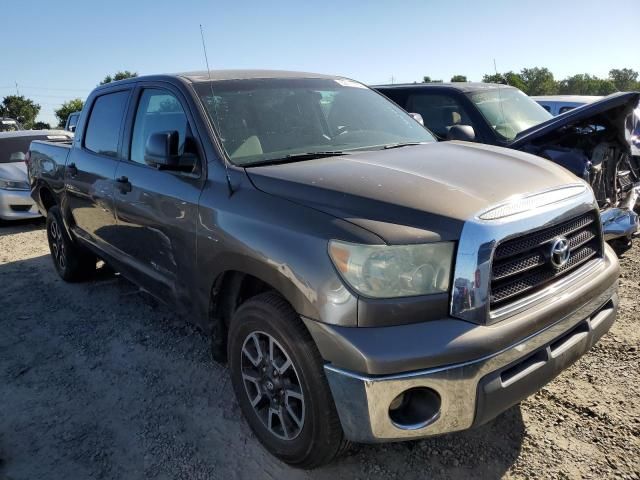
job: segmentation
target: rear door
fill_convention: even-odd
[[[67,208],[72,218],[72,227],[78,235],[94,243],[99,244],[108,251],[116,236],[114,205],[114,177],[120,155],[122,131],[127,106],[131,92],[131,88],[116,90],[110,90],[95,97],[91,102],[89,113],[82,132],[77,135],[66,166],[65,177]]]
[[[128,116],[123,159],[117,167],[115,196],[116,212],[119,234],[115,244],[122,254],[129,276],[149,291],[164,299],[174,301],[187,298],[189,293],[179,279],[194,274],[196,255],[196,230],[199,199],[205,177],[203,155],[200,142],[192,128],[194,124],[186,100],[175,87],[162,83],[146,83],[136,89]],[[179,136],[181,161],[186,168],[182,171],[161,170],[145,162],[145,146],[150,134],[177,130]]]

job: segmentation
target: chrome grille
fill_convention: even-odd
[[[498,308],[509,302],[533,293],[595,258],[602,256],[602,244],[599,223],[596,212],[590,212],[565,222],[524,236],[508,240],[499,244],[495,251],[492,265],[490,309]],[[569,241],[571,254],[566,264],[559,268],[554,268],[550,261],[550,251],[553,240],[561,236],[566,237]]]

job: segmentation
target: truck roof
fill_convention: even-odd
[[[499,88],[516,88],[508,85],[492,83],[472,82],[431,82],[429,83],[414,83],[396,84],[372,85],[372,88],[383,88],[387,89],[400,88],[434,88],[455,90],[466,93],[471,92],[485,90],[491,90]]]
[[[229,70],[221,70],[182,72],[170,74],[157,74],[134,77],[109,83],[98,87],[99,88],[120,84],[144,80],[160,80],[170,78],[180,78],[192,83],[206,82],[210,80],[214,81],[233,80],[255,79],[298,78],[310,78],[333,79],[346,78],[341,76],[329,75],[306,72],[278,70],[241,69],[231,69]]]

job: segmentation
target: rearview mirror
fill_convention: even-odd
[[[157,167],[159,169],[174,169],[179,167],[179,133],[176,131],[166,131],[151,134],[148,138],[146,143],[144,159],[147,164]]]
[[[468,125],[454,125],[449,128],[447,135],[447,140],[452,140],[471,141],[469,142],[475,141],[475,132],[472,126]]]
[[[412,118],[423,126],[424,126],[424,122],[423,118],[420,113],[415,113],[409,112],[409,114]]]

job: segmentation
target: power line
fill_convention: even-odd
[[[21,85],[20,87],[21,89],[38,90],[64,91],[81,91],[86,92],[90,91],[95,87],[79,88],[58,88],[39,86],[27,86]],[[0,89],[15,89],[17,85],[0,85]]]
[[[44,98],[58,98],[65,99],[81,97],[78,95],[70,95],[72,94],[66,95],[60,95],[40,94],[30,94],[32,93],[26,95],[37,98],[43,97]]]

